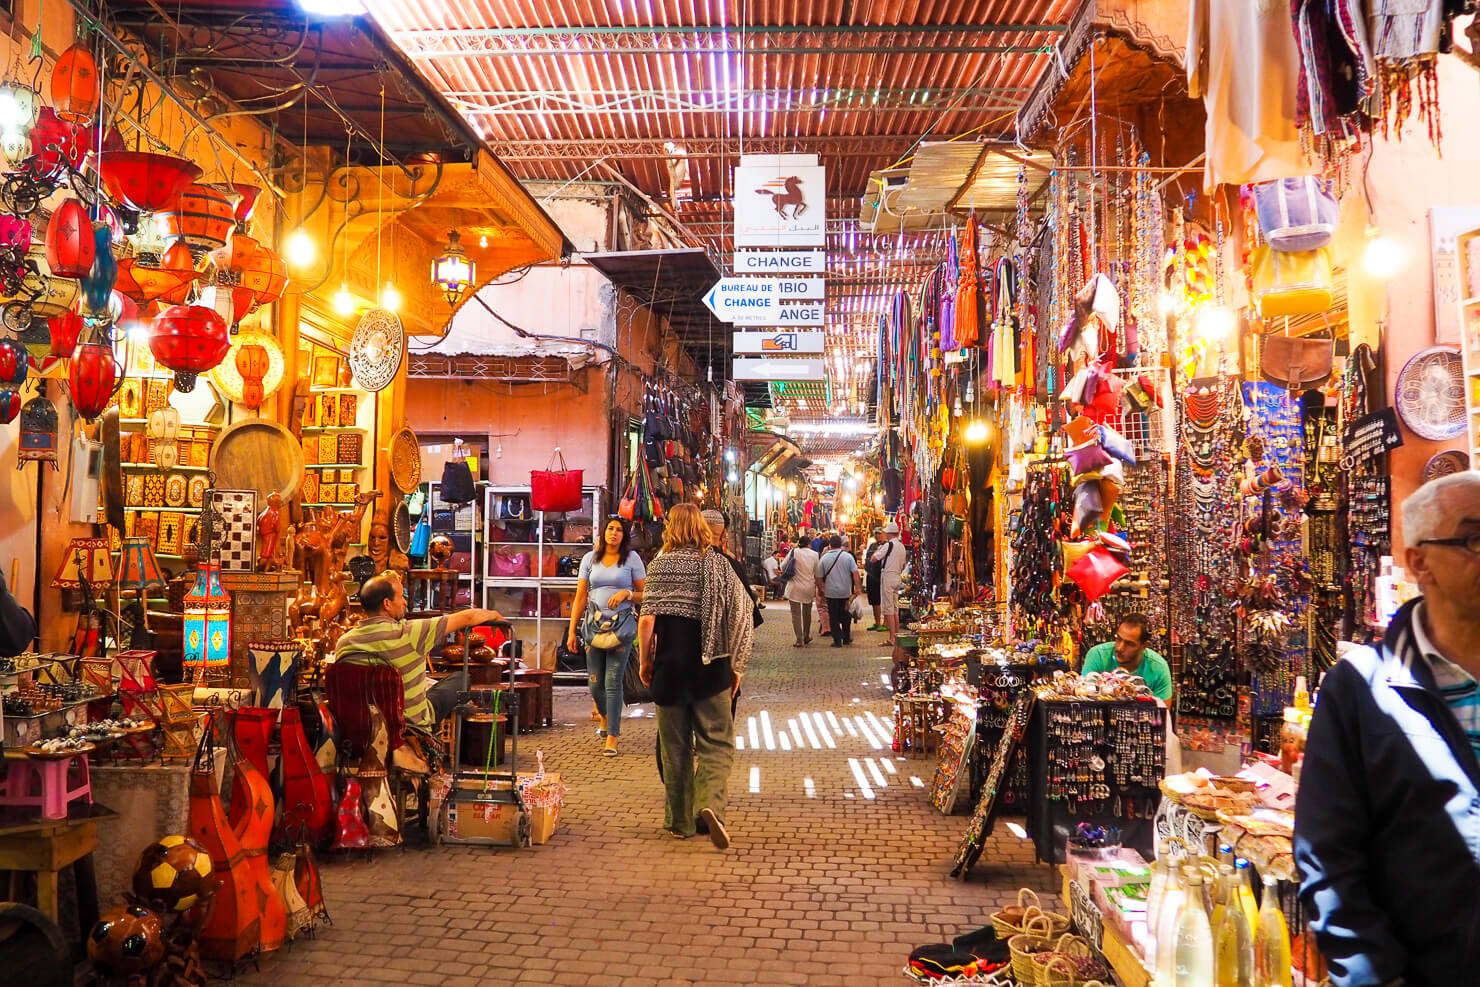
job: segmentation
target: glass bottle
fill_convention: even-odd
[[[1213,924],[1214,946],[1214,987],[1252,987],[1254,963],[1252,933],[1238,896],[1237,883],[1240,878],[1233,867],[1224,864],[1220,877],[1220,893],[1223,898],[1220,914]]]
[[[1203,876],[1198,868],[1190,868],[1186,878],[1186,902],[1178,917],[1173,950],[1173,977],[1166,987],[1212,987],[1214,970],[1213,942],[1208,913],[1205,904]]]
[[[1169,864],[1168,859],[1170,850],[1166,843],[1162,842],[1158,844],[1156,855],[1151,866],[1151,875],[1147,898],[1146,919],[1149,931],[1153,936],[1156,930],[1160,904],[1167,885]]]
[[[1258,914],[1258,924],[1255,939],[1255,987],[1292,987],[1292,967],[1291,944],[1287,926],[1280,905],[1275,879],[1267,874],[1263,880],[1263,902]]]
[[[1236,875],[1235,888],[1238,898],[1242,905],[1251,937],[1258,926],[1258,918],[1259,904],[1255,898],[1252,888],[1250,863],[1245,859],[1239,858],[1236,862]]]
[[[1173,858],[1168,869],[1166,886],[1161,900],[1156,927],[1152,931],[1154,939],[1154,976],[1158,984],[1170,987],[1173,981],[1177,922],[1186,900],[1180,858]]]

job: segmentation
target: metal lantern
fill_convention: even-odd
[[[120,590],[132,590],[141,598],[151,591],[162,594],[168,589],[168,578],[159,563],[147,538],[138,536],[122,538],[115,581]]]
[[[9,81],[0,84],[0,150],[9,166],[16,167],[29,151],[28,135],[37,120],[39,107],[36,91],[19,82]]]
[[[20,443],[18,451],[18,470],[26,461],[51,462],[53,469],[57,469],[57,437],[59,418],[55,406],[43,395],[38,395],[23,405],[20,416]]]
[[[97,111],[100,101],[99,75],[96,59],[89,49],[80,44],[74,44],[57,58],[51,80],[51,95],[58,117],[69,122],[83,124],[90,121]]]
[[[16,419],[20,414],[22,407],[20,389],[16,386],[0,385],[0,425],[7,425]]]
[[[77,199],[69,198],[62,202],[52,214],[47,226],[45,238],[45,257],[52,276],[80,279],[87,276],[95,258],[96,245],[92,226],[84,206]]]
[[[114,199],[139,212],[157,212],[173,202],[184,189],[201,176],[203,169],[189,160],[171,155],[134,151],[106,151],[98,156],[98,172],[105,188]]]
[[[197,565],[194,585],[184,596],[183,637],[183,663],[188,667],[203,667],[207,669],[225,669],[230,662],[231,600],[222,585],[219,565],[212,561],[202,561]]]
[[[84,303],[90,311],[100,314],[108,313],[109,305],[118,273],[118,265],[112,250],[112,231],[108,225],[100,223],[93,228],[94,256],[92,265],[87,275],[81,279],[81,290]]]
[[[0,384],[8,384],[18,388],[26,380],[29,369],[29,354],[24,345],[15,339],[0,339]]]
[[[73,404],[81,418],[88,420],[95,418],[103,411],[112,395],[117,378],[117,368],[112,347],[108,343],[86,342],[78,345],[72,355],[68,376]]]
[[[193,389],[196,376],[217,366],[225,355],[230,345],[226,322],[215,310],[199,305],[175,305],[163,311],[154,319],[149,334],[150,349],[158,363],[174,371],[177,390],[187,393]]]
[[[54,360],[67,359],[72,355],[84,325],[82,318],[79,313],[73,310],[69,310],[61,315],[46,320],[50,336],[51,344],[50,351],[45,360],[49,363]]]
[[[273,303],[281,300],[286,290],[288,275],[286,263],[275,251],[265,246],[259,246],[241,269],[242,286],[252,291],[255,305],[260,305]]]
[[[460,234],[455,229],[449,232],[449,243],[444,253],[433,262],[432,273],[432,281],[441,288],[450,305],[456,306],[461,297],[471,286],[475,280],[476,266],[460,245]]]
[[[240,197],[237,191],[224,189],[215,185],[192,183],[181,192],[169,209],[158,214],[165,236],[182,240],[196,253],[206,253],[223,247],[233,235],[235,228],[235,206]]]
[[[250,409],[258,409],[265,399],[264,382],[265,377],[270,368],[270,359],[268,351],[261,343],[252,342],[239,347],[234,361],[243,381],[242,396],[242,403]]]

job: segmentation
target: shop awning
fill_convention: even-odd
[[[715,318],[703,301],[703,297],[722,275],[706,251],[698,248],[613,252],[583,255],[583,259],[605,275],[613,284],[669,323],[671,329],[700,367],[714,366],[717,380],[727,376],[731,327]]]

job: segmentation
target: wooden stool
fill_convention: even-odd
[[[53,820],[67,818],[69,804],[76,799],[90,805],[92,801],[88,760],[85,752],[51,759],[32,759],[17,751],[6,753],[8,769],[3,789],[0,793],[0,805],[12,807],[40,807],[42,819]],[[77,782],[68,781],[76,766]]]
[[[59,873],[72,866],[77,887],[78,917],[81,936],[85,937],[98,917],[97,890],[91,855],[98,842],[95,822],[91,819],[57,820],[13,824],[0,823],[0,870],[36,874],[37,909],[59,924]]]
[[[497,660],[492,662],[469,662],[469,686],[491,686],[497,684],[505,679],[508,661],[504,660]]]
[[[526,668],[515,671],[515,678],[517,682],[531,681],[536,683],[539,687],[536,694],[538,698],[538,708],[536,712],[536,726],[553,727],[553,686],[554,670]]]

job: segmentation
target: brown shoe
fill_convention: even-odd
[[[726,829],[712,809],[706,807],[700,811],[700,818],[707,824],[709,837],[713,845],[720,850],[726,850],[730,845],[730,838]]]

